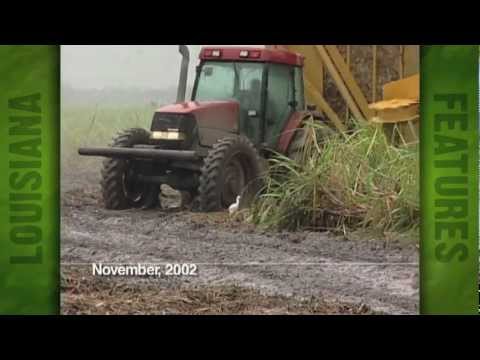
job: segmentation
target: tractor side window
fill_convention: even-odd
[[[248,137],[254,144],[258,144],[260,142],[261,130],[262,125],[260,119],[262,107],[262,84],[264,65],[261,63],[242,63],[240,62],[236,64],[237,66],[237,71],[239,75],[239,90],[238,97],[240,104],[240,131]]]
[[[203,65],[199,76],[195,99],[199,101],[224,100],[230,100],[234,98],[235,84],[235,71],[233,63],[214,62],[210,62]]]
[[[304,90],[303,77],[302,68],[300,67],[295,67],[295,95],[297,103],[296,109],[299,110],[304,110],[305,108]]]
[[[240,87],[241,107],[245,109],[246,111],[253,110],[260,112],[261,108],[261,91],[263,72],[263,65],[254,63],[238,63],[238,69],[240,82],[239,87]]]
[[[293,80],[292,68],[289,66],[277,64],[271,64],[269,69],[268,84],[268,94],[266,108],[266,137],[267,143],[273,146],[277,143],[279,135],[280,135],[292,111],[293,91],[294,87]]]

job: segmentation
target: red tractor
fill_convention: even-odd
[[[295,130],[301,128],[303,120],[309,115],[305,105],[303,79],[303,56],[280,50],[237,47],[206,47],[201,49],[191,101],[185,101],[189,56],[188,48],[180,44],[179,51],[183,55],[176,103],[158,109],[154,114],[150,130],[135,128],[126,130],[117,136],[110,147],[78,149],[81,155],[106,157],[102,171],[102,187],[104,204],[107,209],[121,209],[159,206],[160,185],[166,184],[181,192],[184,202],[193,201],[192,206],[201,211],[219,211],[236,202],[238,196],[243,196],[249,184],[258,183],[265,161],[274,151],[291,155],[301,143]]]

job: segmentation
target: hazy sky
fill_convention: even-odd
[[[62,83],[78,88],[95,88],[100,89],[108,87],[166,88],[172,86],[176,87],[179,75],[181,58],[177,45],[65,45],[61,47],[62,59],[61,65],[62,71]],[[189,45],[190,53],[190,60],[189,82],[192,83],[194,76],[194,69],[198,62],[198,55],[201,45]]]

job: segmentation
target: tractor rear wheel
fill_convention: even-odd
[[[307,131],[303,126],[296,129],[290,144],[287,151],[287,156],[291,159],[299,163],[303,161],[304,155],[304,149],[307,138]]]
[[[200,211],[210,212],[225,209],[236,202],[237,196],[241,196],[241,201],[242,205],[247,205],[252,199],[259,188],[259,178],[261,175],[261,162],[257,151],[253,145],[246,137],[241,136],[239,137],[225,138],[216,143],[210,151],[204,161],[199,182],[198,199],[198,206]]]
[[[109,158],[103,161],[103,167],[101,173],[102,177],[101,184],[104,204],[106,209],[119,210],[130,208],[153,208],[159,205],[159,197],[160,187],[154,184],[150,184],[139,181],[137,177],[138,173],[137,165],[134,161],[115,158]],[[132,147],[138,144],[147,144],[150,137],[150,133],[144,129],[138,128],[133,128],[121,132],[114,140],[111,146],[116,147]]]
[[[308,133],[312,130],[316,132],[317,141],[321,142],[336,133],[326,125],[319,127],[315,129],[309,129],[305,122],[296,129],[287,151],[287,156],[294,161],[299,163],[303,163],[307,154],[305,154],[305,150],[308,145],[312,145],[313,137]]]

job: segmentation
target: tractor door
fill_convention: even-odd
[[[240,132],[248,137],[254,145],[259,145],[261,141],[261,136],[263,120],[262,103],[262,91],[265,75],[265,66],[261,63],[237,63],[235,67],[238,80],[238,88],[240,107]]]
[[[270,64],[268,72],[268,83],[265,110],[265,127],[264,131],[265,137],[265,144],[270,148],[275,148],[282,132],[286,124],[293,113],[304,108],[302,76],[302,68],[279,64]]]

